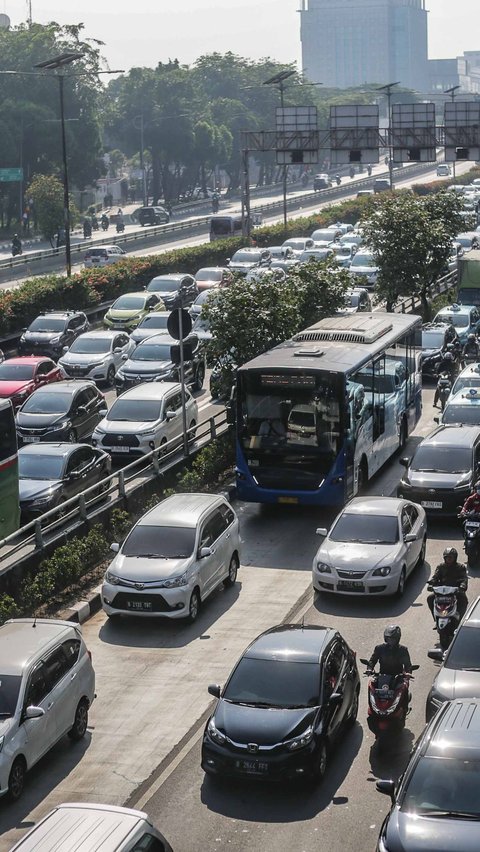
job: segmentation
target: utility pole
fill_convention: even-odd
[[[455,96],[457,91],[460,87],[460,85],[456,85],[446,90],[444,90],[444,94],[450,94],[452,103],[454,102]],[[453,177],[455,180],[456,174],[456,162],[454,158],[453,163]]]
[[[273,85],[277,87],[280,93],[280,100],[282,111],[284,107],[284,98],[285,80],[294,75],[297,71],[290,69],[278,73],[264,82],[263,85]],[[283,220],[284,228],[286,231],[287,223],[287,184],[288,166],[284,164],[282,181],[283,187]]]
[[[388,122],[387,127],[388,149],[388,162],[389,174],[390,190],[394,190],[393,179],[393,165],[392,136],[391,104],[392,88],[400,83],[397,81],[378,88],[378,91],[385,91],[387,98],[387,118]]]

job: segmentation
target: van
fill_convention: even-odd
[[[373,188],[374,193],[377,193],[385,191],[390,191],[391,188],[389,179],[376,178],[374,181]]]
[[[60,849],[64,852],[142,852],[173,852],[172,847],[150,821],[146,813],[126,808],[93,803],[70,803],[59,805],[38,823],[11,848],[10,852],[56,852]]]
[[[138,212],[138,219],[141,225],[140,226],[165,224],[169,222],[170,216],[168,212],[164,207],[142,207]]]
[[[331,188],[331,181],[328,175],[325,173],[315,174],[313,184],[314,191]]]

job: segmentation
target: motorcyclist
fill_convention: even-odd
[[[443,552],[443,562],[438,565],[428,584],[433,587],[442,585],[449,586],[454,586],[458,588],[457,597],[457,606],[460,617],[461,618],[465,612],[468,604],[468,599],[466,595],[466,591],[468,587],[468,579],[466,566],[458,561],[458,552],[455,547],[447,547]],[[427,604],[433,617],[434,594],[433,592],[427,596]]]
[[[473,512],[480,515],[480,481],[474,485],[474,490],[470,496],[466,500],[461,511],[461,514],[464,514],[468,512]]]
[[[21,240],[18,235],[19,234],[14,234],[13,238],[12,239],[12,254],[22,253],[22,244]]]
[[[335,176],[335,180],[338,186],[341,182],[341,178],[339,174],[336,174]]]
[[[476,361],[480,361],[480,345],[474,333],[470,333],[464,346],[463,351],[463,357],[467,359],[473,359]]]
[[[442,354],[442,359],[438,367],[438,373],[439,378],[443,374],[447,374],[451,382],[453,382],[456,370],[456,361],[455,352],[453,344],[449,343],[443,351]],[[440,395],[440,388],[438,382],[437,385],[434,396],[433,407],[437,407],[438,400]]]
[[[85,218],[83,224],[83,231],[84,239],[89,239],[87,238],[91,237],[92,232],[92,228],[90,220],[87,218]]]
[[[101,221],[102,229],[106,231],[108,229],[109,223],[109,217],[104,213],[103,215],[102,213]]]
[[[91,218],[92,229],[96,231],[99,229],[99,226],[97,217],[95,213],[92,213]]]
[[[368,662],[368,671],[372,672],[378,661],[380,669],[380,674],[395,675],[412,672],[412,665],[408,649],[405,645],[400,645],[401,633],[401,628],[397,625],[390,625],[384,629],[384,643],[376,646]]]

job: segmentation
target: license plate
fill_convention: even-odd
[[[110,452],[128,453],[130,451],[130,447],[124,446],[113,446],[111,447],[110,448]]]
[[[342,580],[338,582],[337,587],[340,589],[348,589],[363,590],[364,586],[363,582],[355,580]]]
[[[468,527],[480,527],[480,522],[470,521],[467,522]]]
[[[23,442],[28,443],[39,442],[40,440],[40,438],[36,436],[23,436],[23,439],[22,437]]]
[[[265,774],[268,770],[268,764],[264,762],[244,760],[240,761],[236,761],[236,768],[244,772],[252,774]]]
[[[280,496],[278,499],[278,503],[283,504],[298,504],[298,498],[296,497]]]
[[[421,503],[422,507],[427,508],[436,509],[440,509],[443,507],[443,503],[440,501],[421,501]]]
[[[127,601],[127,607],[128,609],[144,611],[147,610],[152,610],[152,603],[143,601]]]

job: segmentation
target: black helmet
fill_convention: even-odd
[[[458,552],[456,548],[454,547],[447,547],[443,552],[443,559],[445,560],[448,556],[453,556],[456,561],[458,557]]]
[[[446,347],[447,351],[451,352],[454,348],[454,347],[453,343],[448,343]]]
[[[470,333],[468,336],[468,340],[471,342],[475,342],[476,341],[476,337],[474,333]]]
[[[401,637],[401,628],[397,625],[390,625],[384,629],[384,640],[387,644],[396,646],[399,644]]]

